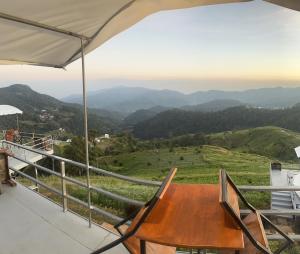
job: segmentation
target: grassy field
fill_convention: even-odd
[[[112,156],[101,157],[98,162],[98,166],[109,170],[127,175],[156,180],[162,180],[170,168],[175,167],[179,169],[174,181],[189,183],[215,183],[218,179],[218,171],[222,168],[226,169],[239,184],[258,184],[269,183],[268,169],[270,160],[266,157],[233,151],[214,146],[202,146],[200,147],[190,147],[176,148],[172,151],[165,149],[150,150]]]
[[[219,170],[221,168],[226,169],[238,185],[268,185],[270,181],[269,176],[269,166],[270,160],[266,157],[235,151],[231,151],[223,148],[212,146],[203,146],[201,147],[175,148],[171,151],[167,149],[152,150],[129,153],[112,156],[103,156],[97,161],[98,167],[121,174],[149,180],[162,180],[165,176],[170,168],[174,167],[178,167],[178,172],[173,182],[182,183],[217,183]],[[155,188],[142,186],[107,177],[91,174],[91,181],[92,185],[141,201],[146,201],[153,195]],[[109,209],[115,209],[119,215],[124,209],[124,205],[97,194],[94,194],[92,198],[95,205]],[[270,203],[268,193],[254,193],[249,192],[245,194],[258,208],[268,208]],[[72,184],[68,184],[68,192],[78,198],[86,200],[86,191],[77,187]],[[60,179],[56,177],[40,176],[40,180],[58,189],[60,188]],[[85,182],[85,177],[77,177],[78,180]]]

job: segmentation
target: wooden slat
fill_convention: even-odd
[[[245,217],[243,220],[246,225],[248,229],[259,243],[260,243],[268,249],[269,249],[269,246],[264,227],[260,216],[258,212],[254,213],[252,213]],[[245,235],[245,249],[241,251],[241,254],[260,254],[261,252],[256,249],[256,248]]]
[[[219,201],[219,185],[171,184],[164,196],[158,203],[153,210],[150,215],[142,225],[135,235],[139,238],[155,243],[179,247],[193,248],[195,249],[208,248],[223,249],[221,248],[234,249],[242,249],[244,246],[244,240],[242,231],[226,221],[226,213]]]

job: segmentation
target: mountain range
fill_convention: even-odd
[[[97,93],[90,93],[89,98],[95,98],[92,102],[104,108],[88,108],[89,128],[102,132],[114,133],[125,130],[130,131],[138,138],[162,138],[190,133],[210,133],[271,125],[293,130],[300,131],[300,103],[300,88],[271,88],[233,92],[216,91],[200,92],[188,95],[168,90],[154,90],[143,88],[132,88],[123,87],[103,90],[98,93],[99,98],[96,100]],[[21,128],[25,131],[45,132],[61,128],[78,135],[83,133],[83,109],[81,104],[76,103],[76,96],[65,100],[74,101],[73,103],[64,102],[47,95],[35,92],[29,86],[16,84],[5,88],[0,88],[0,104],[8,104],[19,108],[25,112],[20,119]],[[4,129],[15,124],[15,118],[1,117],[0,128]],[[40,116],[45,112],[52,117],[46,119]],[[236,98],[228,98],[234,96]]]
[[[270,88],[254,89],[242,91],[220,91],[216,90],[200,91],[194,93],[188,94],[181,93],[177,91],[167,90],[157,90],[138,87],[117,87],[91,92],[88,95],[88,105],[92,108],[97,108],[121,112],[122,114],[127,115],[141,109],[148,109],[159,106],[170,108],[180,108],[186,106],[192,106],[218,100],[233,100],[238,101],[243,104],[251,105],[255,107],[274,108],[281,108],[290,107],[299,102],[300,102],[300,87],[294,88],[284,88],[280,87],[274,88]],[[77,103],[82,103],[81,96],[77,95],[74,95],[61,99],[66,102]]]

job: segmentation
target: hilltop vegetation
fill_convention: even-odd
[[[213,133],[258,127],[267,126],[276,126],[296,131],[300,131],[300,106],[296,106],[291,108],[274,110],[266,109],[243,107],[236,107],[216,112],[197,112],[185,111],[176,109],[163,112],[157,115],[152,118],[137,124],[134,128],[133,132],[136,137],[145,139],[158,138],[165,138],[182,135],[190,133],[197,133],[201,132],[206,134]]]
[[[135,138],[128,134],[115,136],[110,139],[103,140],[97,144],[90,144],[90,160],[92,164],[97,165],[100,157],[107,158],[107,156],[116,156],[138,152],[145,153],[155,151],[159,152],[162,148],[169,151],[168,157],[173,154],[175,149],[182,148],[201,149],[202,146],[211,146],[247,154],[254,154],[267,157],[273,160],[289,162],[296,161],[297,159],[294,148],[300,145],[300,134],[285,129],[274,127],[258,127],[260,128],[249,129],[238,131],[231,131],[207,135],[201,134],[190,134],[167,139],[158,139],[143,141]],[[74,137],[71,145],[66,146],[56,151],[61,155],[76,161],[85,162],[84,147],[84,143],[83,139],[79,137]],[[173,164],[165,165],[167,168]],[[117,161],[113,165],[118,166]]]
[[[156,139],[149,141],[144,141],[143,144],[152,144],[152,147],[169,147],[169,149],[176,147],[192,146],[211,145],[221,147],[232,150],[236,150],[241,152],[262,155],[276,160],[285,161],[296,161],[297,159],[294,148],[300,145],[300,134],[289,130],[277,127],[267,126],[269,127],[261,127],[236,131],[230,131],[205,135],[200,133],[196,134],[189,134],[166,139]]]
[[[295,153],[294,148],[300,145],[300,134],[295,132],[280,128],[274,127],[260,127],[258,128],[250,129],[238,131],[232,131],[208,135],[207,136],[207,143],[214,145],[223,147],[229,149],[235,149],[247,153],[253,153],[284,161],[296,160],[297,158]]]

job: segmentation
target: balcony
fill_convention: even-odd
[[[36,169],[34,175],[21,171],[9,163],[9,169],[14,172],[18,179],[25,179],[36,186],[35,192],[19,184],[16,188],[5,188],[3,193],[0,197],[0,210],[5,211],[0,219],[0,223],[8,226],[0,228],[0,235],[5,235],[0,240],[0,244],[10,250],[4,253],[19,253],[18,248],[27,248],[29,252],[22,253],[41,253],[44,245],[59,246],[56,252],[50,248],[45,248],[53,253],[88,253],[109,242],[116,237],[110,224],[105,223],[100,226],[96,223],[106,221],[112,224],[121,220],[121,216],[108,209],[94,205],[91,201],[91,195],[100,195],[115,202],[136,207],[142,206],[143,202],[126,197],[92,185],[65,174],[65,168],[66,164],[86,170],[86,165],[48,153],[48,151],[27,145],[23,145],[6,141],[2,141],[3,148],[9,146],[20,153],[11,153],[9,161],[16,160],[31,166]],[[156,188],[161,182],[137,179],[90,166],[90,173],[111,179],[116,179],[151,188]],[[300,186],[276,185],[270,186],[238,186],[244,192],[251,192],[255,191],[268,192],[284,191],[293,193],[300,190]],[[260,210],[263,214],[275,218],[282,216],[293,218],[300,215],[300,209],[289,208],[291,209],[278,209]],[[47,158],[54,164],[46,168],[19,155],[27,153]],[[38,174],[45,174],[60,179],[61,186],[49,186],[40,179]],[[68,192],[68,185],[83,190],[84,197],[80,198],[74,196]],[[54,203],[48,199],[40,196],[44,193],[38,193],[40,187],[55,195]],[[72,208],[71,203],[82,207],[81,215],[70,212]],[[269,240],[283,240],[280,236],[269,231],[268,236]],[[124,248],[119,246],[107,253],[127,253]],[[290,238],[300,242],[300,235],[293,233]],[[241,210],[242,214],[248,214],[249,210]],[[24,236],[24,240],[20,241],[20,235]],[[11,243],[18,238],[17,244]]]

